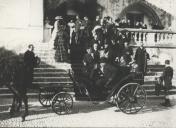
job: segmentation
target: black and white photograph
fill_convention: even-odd
[[[0,127],[86,127],[149,128],[172,128],[176,127],[176,27],[176,0],[0,0],[0,101]]]

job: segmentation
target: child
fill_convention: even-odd
[[[170,101],[168,97],[168,93],[169,91],[172,87],[172,83],[173,73],[173,69],[170,65],[170,61],[168,60],[165,61],[165,66],[162,77],[164,82],[163,86],[165,94],[165,102],[160,104],[167,107],[170,107],[171,106]]]

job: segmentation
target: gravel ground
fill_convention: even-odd
[[[72,113],[67,115],[58,115],[54,113],[51,109],[52,108],[45,108],[41,106],[39,102],[35,99],[30,99],[29,102],[29,116],[27,117],[25,122],[21,122],[21,120],[20,113],[16,115],[16,117],[11,118],[10,119],[8,114],[9,110],[8,109],[10,105],[11,100],[9,99],[5,99],[7,100],[1,100],[0,110],[0,127],[176,127],[176,108],[175,106],[168,108],[160,106],[159,103],[163,101],[159,100],[148,100],[146,105],[144,109],[143,110],[136,114],[128,115],[121,112],[115,107],[105,102],[99,102],[96,104],[92,104],[91,102],[83,101],[76,101],[73,108]]]

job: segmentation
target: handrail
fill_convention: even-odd
[[[172,34],[176,34],[176,32],[175,32],[171,30],[163,30],[149,29],[143,29],[129,28],[118,28],[119,31],[123,31],[132,32],[139,32],[152,33],[163,33]]]

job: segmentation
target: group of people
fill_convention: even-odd
[[[78,70],[74,65],[82,65],[82,68],[86,70],[89,74],[94,66],[98,64],[102,58],[106,58],[107,62],[113,65],[128,66],[135,61],[138,65],[139,72],[146,73],[147,60],[149,59],[149,55],[141,42],[141,46],[136,50],[136,54],[134,56],[134,48],[130,47],[130,43],[132,39],[131,33],[127,31],[119,31],[118,27],[119,28],[123,28],[130,27],[130,20],[125,21],[124,19],[120,20],[118,19],[113,22],[111,17],[107,16],[102,19],[98,16],[96,17],[95,21],[91,22],[86,16],[82,19],[77,15],[75,22],[71,19],[67,24],[61,16],[57,16],[55,19],[53,34],[54,48],[56,51],[55,57],[56,61],[61,62],[69,62],[72,64],[72,68]],[[139,28],[146,25],[139,23]]]
[[[106,17],[102,20],[97,16],[95,21],[92,24],[86,16],[82,21],[77,15],[76,17],[76,21],[71,20],[67,25],[61,16],[57,16],[54,24],[54,28],[52,36],[52,40],[54,41],[54,48],[56,51],[55,59],[59,62],[64,62],[69,61],[75,74],[75,78],[80,79],[83,75],[90,80],[90,79],[98,86],[105,85],[105,89],[114,78],[116,73],[117,68],[113,68],[117,66],[124,67],[129,67],[133,62],[138,65],[137,70],[145,75],[147,67],[147,62],[150,58],[149,55],[144,47],[142,41],[139,46],[136,50],[134,55],[134,49],[130,45],[131,36],[129,32],[122,32],[117,29],[120,25],[122,27],[126,27],[127,23],[123,21],[119,21],[118,27],[117,28],[117,23],[113,23],[111,17]],[[23,122],[28,114],[28,102],[26,94],[27,92],[27,88],[30,88],[32,85],[33,71],[36,64],[37,58],[33,52],[34,48],[34,45],[29,45],[28,49],[24,55],[24,79],[25,83],[20,87],[19,95],[16,96],[25,103],[25,112],[22,116],[22,120]],[[12,105],[11,114],[14,112]],[[168,75],[166,71],[165,75]],[[173,73],[170,74],[173,76]],[[96,91],[99,92],[99,90]]]
[[[94,43],[97,43],[99,49],[103,49],[105,44],[107,44],[109,48],[110,47],[114,47],[111,45],[120,45],[119,50],[115,50],[120,53],[117,54],[122,54],[122,53],[125,41],[129,44],[132,39],[132,35],[130,32],[123,30],[125,31],[119,31],[118,28],[129,28],[131,27],[130,20],[121,19],[123,20],[118,19],[113,22],[112,18],[108,16],[101,19],[98,15],[95,20],[96,21],[90,21],[86,16],[82,19],[78,16],[76,16],[76,20],[71,20],[67,24],[61,16],[56,16],[55,19],[54,28],[52,34],[52,39],[54,43],[54,49],[56,49],[56,61],[61,62],[70,61],[72,56],[71,54],[71,50],[75,51],[73,50],[74,46],[72,45],[80,45],[76,47],[81,47],[81,49],[82,53],[80,54],[83,58],[83,55],[81,54],[85,54],[88,47],[93,47]],[[148,28],[145,24],[141,22],[137,22],[136,24],[136,28]]]

